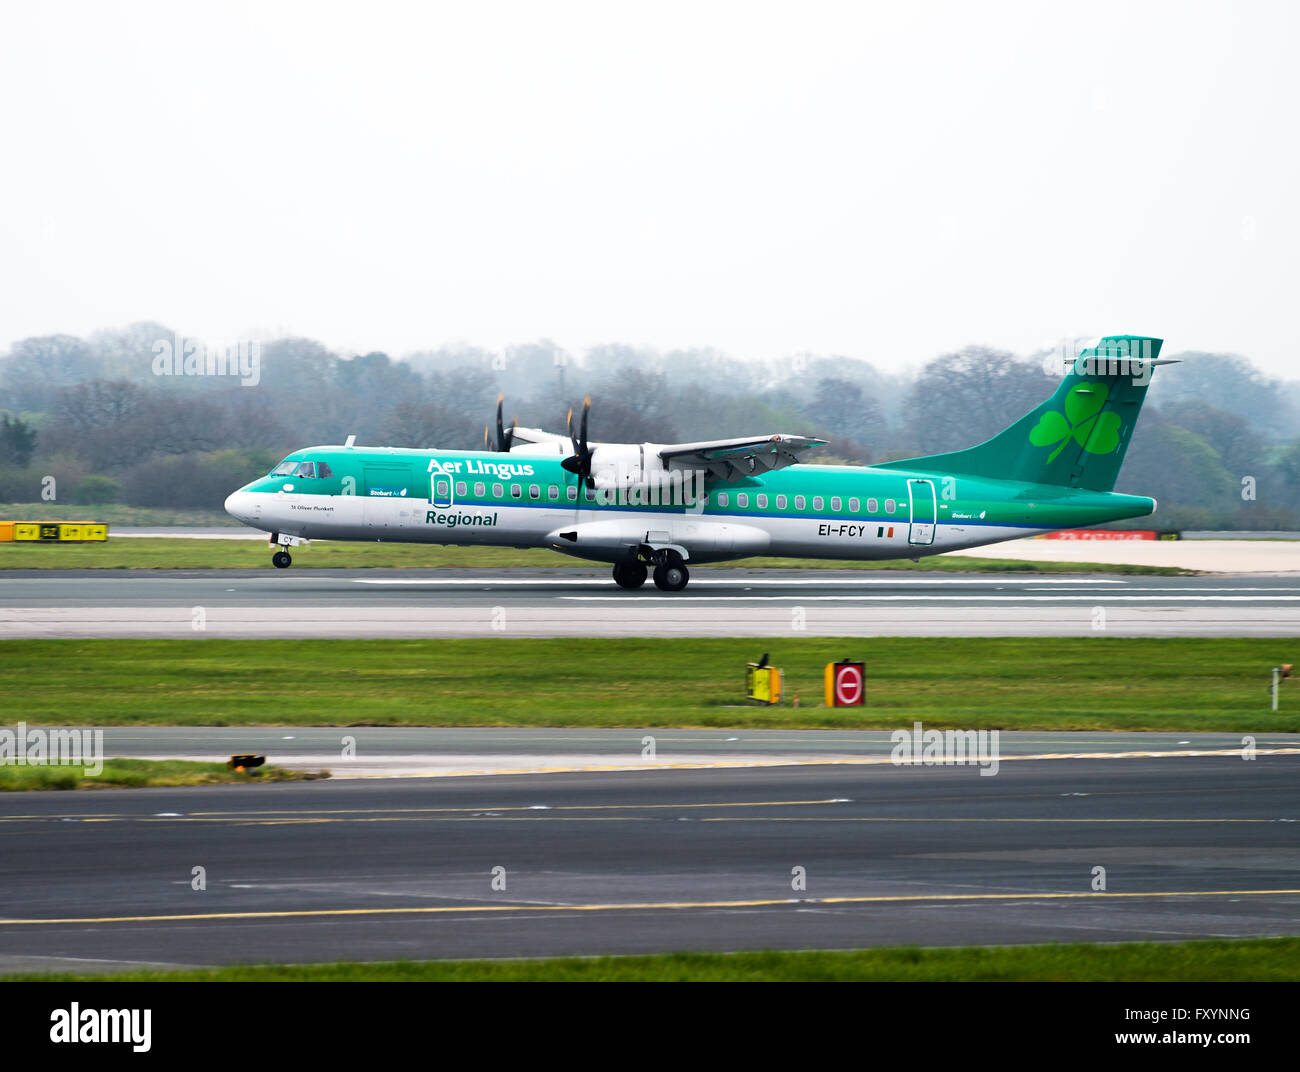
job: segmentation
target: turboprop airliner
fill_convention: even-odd
[[[1108,336],[1083,347],[1052,397],[992,438],[965,450],[867,466],[800,464],[799,456],[823,440],[786,434],[675,444],[588,443],[589,398],[576,431],[571,411],[566,435],[504,424],[498,399],[495,438],[485,428],[485,448],[475,451],[358,446],[351,435],[344,445],[311,447],[292,453],[265,475],[228,496],[224,508],[239,521],[269,533],[275,567],[291,566],[290,548],[315,539],[545,548],[612,566],[614,582],[626,589],[640,589],[650,575],[660,591],[679,592],[689,584],[689,566],[759,555],[852,560],[909,558],[978,546],[1065,528],[1090,526],[1150,515],[1157,504],[1150,498],[1113,492],[1155,366],[1172,363],[1158,358],[1162,340],[1139,336]]]

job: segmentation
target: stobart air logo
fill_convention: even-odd
[[[1078,384],[1069,391],[1064,404],[1065,414],[1050,409],[1043,414],[1028,436],[1034,446],[1057,446],[1046,461],[1053,462],[1072,438],[1085,450],[1093,454],[1109,454],[1119,446],[1120,417],[1114,411],[1101,413],[1109,394],[1109,387],[1104,383]]]

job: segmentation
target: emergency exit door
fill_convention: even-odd
[[[929,545],[934,543],[937,507],[935,489],[933,481],[922,479],[908,480],[910,511],[910,522],[908,542],[912,545]]]

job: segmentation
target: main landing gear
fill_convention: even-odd
[[[683,590],[689,582],[689,572],[680,554],[672,549],[657,553],[652,560],[654,585],[663,592],[677,592]],[[645,584],[649,571],[647,564],[639,560],[616,563],[613,568],[613,578],[620,587],[629,590],[638,590]]]
[[[291,556],[286,550],[279,550],[272,557],[272,562],[275,567],[281,569],[288,568],[292,562]]]
[[[613,577],[616,583],[623,589],[634,590],[641,588],[647,579],[648,571],[646,565],[638,560],[630,562],[621,562],[614,565],[613,570]]]
[[[653,574],[654,583],[661,591],[674,592],[683,590],[689,582],[689,573],[686,566],[679,556],[674,553],[669,559],[655,567]]]

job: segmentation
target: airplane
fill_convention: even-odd
[[[353,435],[341,446],[316,446],[292,452],[269,473],[230,494],[224,507],[236,520],[269,533],[275,567],[287,568],[292,560],[288,548],[316,539],[544,548],[612,566],[613,579],[622,589],[639,590],[650,575],[661,592],[681,592],[689,583],[689,566],[756,556],[857,560],[910,558],[979,546],[1060,529],[1098,525],[1152,514],[1155,499],[1113,492],[1155,366],[1176,362],[1159,359],[1160,338],[1106,335],[1081,348],[1052,397],[987,441],[963,450],[865,466],[804,464],[799,455],[825,441],[787,433],[678,444],[616,444],[588,442],[589,397],[575,432],[571,410],[566,435],[503,424],[503,399],[498,399],[495,439],[485,428],[485,449],[472,451],[357,446]]]

